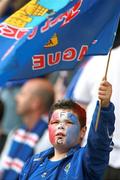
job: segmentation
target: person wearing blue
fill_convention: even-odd
[[[115,116],[114,115],[114,105],[110,101],[111,96],[112,92],[112,87],[110,83],[103,79],[98,90],[98,95],[99,101],[98,101],[94,112],[90,130],[89,133],[87,143],[85,147],[81,147],[80,145],[86,131],[86,113],[84,109],[80,105],[75,102],[71,100],[63,100],[59,101],[53,105],[49,114],[49,137],[53,147],[34,156],[27,161],[25,165],[19,178],[21,180],[62,180],[60,179],[69,180],[101,180],[103,176],[105,169],[108,164],[110,151],[111,151],[113,147],[112,136],[114,129]],[[95,128],[98,111],[100,101],[101,101],[101,110],[97,129]]]
[[[14,128],[9,134],[7,140],[0,156],[0,180],[16,180],[18,179],[25,162],[33,155],[36,153],[36,149],[38,148],[38,143],[40,147],[40,145],[46,131],[47,131],[48,127],[48,112],[50,108],[54,101],[54,90],[52,85],[47,79],[39,78],[31,79],[26,82],[21,88],[19,92],[16,96],[16,111],[22,118],[22,124],[19,128]],[[39,152],[49,148],[48,144],[44,143],[40,150],[40,148],[39,147]],[[10,122],[13,120],[9,118]]]

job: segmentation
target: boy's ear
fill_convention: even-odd
[[[85,126],[81,128],[80,133],[80,146],[81,144],[83,139],[86,133],[87,127]]]

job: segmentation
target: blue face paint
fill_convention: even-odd
[[[77,122],[76,119],[73,115],[72,117],[72,121],[75,123],[73,125],[67,128],[66,136],[67,134],[66,139],[66,143],[69,147],[70,146],[73,145],[71,146],[75,145],[78,139],[80,131],[80,124],[77,119]]]
[[[71,127],[67,128],[66,137],[66,142],[67,146],[73,146],[77,144],[78,143],[78,139],[80,131],[80,125],[78,124],[79,125],[74,125]]]
[[[74,124],[75,123],[79,124],[79,122],[77,121],[79,121],[77,116],[70,112],[68,112],[67,115],[67,119],[71,120]]]
[[[67,115],[66,118],[68,120],[70,120],[73,124],[67,128],[67,129],[66,136],[67,134],[66,139],[66,143],[68,146],[75,145],[77,141],[79,135],[80,129],[80,124],[77,116],[71,112],[67,112],[66,115]]]

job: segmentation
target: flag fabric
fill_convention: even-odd
[[[107,54],[112,45],[115,35],[119,18],[120,10],[120,0],[111,1],[107,0],[93,0],[91,3],[91,0],[75,0],[71,1],[63,0],[31,0],[28,4],[15,13],[2,23],[0,25],[0,84],[2,84],[8,80],[17,80],[31,78],[36,77],[58,70],[68,70],[74,68],[75,65],[82,60],[85,55]]]

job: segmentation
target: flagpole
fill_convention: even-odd
[[[95,128],[95,130],[96,132],[98,127],[100,115],[101,109],[101,100],[99,100],[99,104],[97,116],[96,121]],[[107,80],[107,76],[109,64],[112,50],[111,48],[108,56],[108,58],[107,63],[105,71],[104,80]]]
[[[110,49],[110,50],[107,63],[105,72],[104,79],[107,80],[107,76],[109,64],[111,55],[112,49]]]

